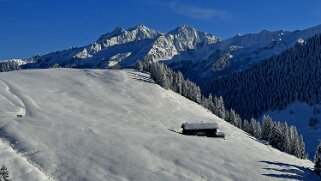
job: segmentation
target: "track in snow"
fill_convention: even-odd
[[[32,154],[37,151],[32,151],[21,153],[14,148],[15,141],[9,137],[3,131],[0,127],[0,158],[1,164],[5,164],[8,168],[11,175],[11,180],[24,180],[28,178],[40,180],[55,180],[51,176],[47,175],[41,168],[40,166],[34,163],[29,159],[25,156]],[[6,90],[0,92],[0,97],[7,101],[7,104],[11,105],[14,110],[7,112],[12,118],[12,120],[17,119],[16,116],[20,115],[24,117],[32,114],[31,113],[28,108],[31,105],[33,108],[34,103],[29,97],[22,95],[18,89],[10,83],[6,81],[0,79],[0,89],[4,88]],[[12,169],[21,167],[20,170]]]
[[[15,113],[13,112],[9,112],[12,114],[25,116],[26,114],[26,107],[24,102],[13,92],[12,93],[12,89],[5,81],[1,80],[0,79],[0,83],[2,84],[1,88],[2,87],[6,90],[3,94],[2,92],[2,97],[6,99],[8,102],[9,103],[17,107],[18,109],[19,110]]]

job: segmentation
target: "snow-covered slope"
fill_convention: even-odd
[[[271,116],[273,120],[280,121],[286,121],[288,124],[295,125],[300,133],[304,136],[304,140],[306,145],[306,149],[309,155],[310,159],[313,159],[316,149],[320,141],[321,129],[321,125],[320,127],[321,121],[321,112],[320,114],[321,109],[321,105],[310,106],[310,105],[306,103],[302,103],[296,102],[289,105],[284,109],[282,110],[272,111],[268,111],[264,114],[270,115]],[[310,118],[315,118],[320,122],[316,125],[312,127],[310,125],[309,127],[309,122]],[[260,121],[262,118],[261,116]]]
[[[45,180],[42,178],[51,178],[55,180],[161,180],[292,180],[319,180],[310,169],[313,165],[309,160],[301,160],[260,143],[250,136],[213,115],[202,107],[170,91],[163,89],[151,81],[148,75],[129,70],[92,70],[70,69],[47,69],[45,70],[28,70],[0,73],[0,115],[1,139],[10,142],[12,147],[23,159],[22,164],[10,161],[14,156],[1,157],[2,163],[7,165],[12,174],[13,180]],[[226,139],[186,136],[176,133],[172,129],[176,130],[186,121],[191,122],[199,120],[210,122],[217,122],[220,128],[226,135]],[[40,171],[39,176],[29,179],[28,174],[24,169]],[[11,148],[6,145],[6,149],[1,149],[0,154]],[[30,165],[25,167],[27,159]],[[22,118],[15,117],[21,113]]]

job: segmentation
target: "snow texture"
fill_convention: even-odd
[[[253,180],[319,180],[312,171],[313,163],[307,160],[301,160],[260,143],[256,139],[213,115],[209,111],[177,94],[161,88],[150,80],[148,75],[129,70],[93,70],[71,69],[48,69],[44,70],[28,70],[0,73],[0,128],[1,133],[0,152],[0,161],[7,166],[13,180],[57,180],[61,181],[100,180],[136,180],[140,181],[161,180],[234,180],[244,181]],[[224,139],[181,135],[172,130],[176,130],[185,122],[190,122],[194,120],[202,120],[206,122],[216,122],[221,130],[227,135]],[[21,118],[15,116],[22,113]]]

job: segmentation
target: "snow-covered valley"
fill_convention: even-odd
[[[0,73],[0,106],[1,156],[0,162],[8,167],[12,180],[149,180],[283,180],[319,180],[312,171],[313,163],[307,160],[302,160],[262,144],[252,137],[215,116],[200,106],[171,91],[165,90],[152,82],[147,75],[131,70],[94,70],[72,69],[45,69],[41,70],[26,70]],[[190,122],[200,121],[215,122],[226,135],[225,139],[204,137],[186,136],[170,131],[177,130],[185,121]]]

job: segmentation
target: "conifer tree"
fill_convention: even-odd
[[[184,80],[182,73],[179,71],[177,75],[177,80],[178,86],[177,84],[178,89],[178,93],[181,94],[182,94],[182,90],[183,78]]]
[[[224,101],[222,96],[219,96],[218,99],[217,107],[218,109],[218,116],[223,119],[225,119],[225,108]]]
[[[260,122],[257,122],[256,125],[257,129],[256,130],[255,136],[257,139],[261,139],[262,137],[262,131]]]
[[[137,70],[142,72],[143,70],[143,65],[142,61],[138,60],[136,63],[136,68]]]
[[[233,125],[239,128],[243,127],[242,126],[242,124],[240,116],[236,113],[235,112],[232,108],[229,113],[229,119],[228,121]]]
[[[289,153],[290,153],[291,148],[290,147],[290,131],[287,123],[285,122],[281,125],[282,135],[282,144],[283,146],[281,150],[286,152]]]
[[[314,172],[318,175],[320,176],[321,168],[321,140],[317,148],[316,152],[314,156]]]
[[[304,159],[308,157],[307,152],[306,154],[304,139],[303,141],[303,137],[304,136],[300,135],[299,140],[299,153],[298,158]]]
[[[300,152],[299,149],[299,137],[297,131],[297,129],[293,126],[291,126],[290,129],[290,145],[291,151],[290,149],[290,154],[292,154],[296,156],[298,156]]]
[[[250,122],[250,126],[249,133],[254,136],[256,135],[257,129],[257,121],[253,118],[251,118]]]
[[[272,119],[271,117],[264,115],[263,118],[262,133],[262,139],[268,141],[270,136],[273,124]]]
[[[208,98],[209,102],[209,109],[214,115],[215,110],[214,112],[214,107],[215,107],[213,102],[213,98],[212,94],[209,94]],[[228,122],[230,122],[229,120]]]
[[[250,124],[248,120],[244,120],[243,122],[243,126],[242,127],[244,131],[250,134],[251,134],[250,131]]]
[[[282,131],[280,125],[280,123],[274,123],[272,126],[272,127],[269,138],[268,140],[270,144],[276,148],[281,150],[283,147],[282,141],[283,139],[282,134],[283,136]]]

